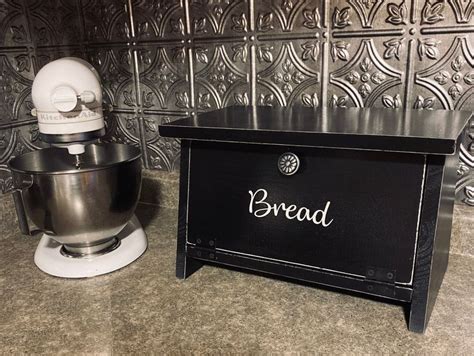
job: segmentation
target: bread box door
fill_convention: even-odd
[[[187,243],[195,244],[197,240],[211,241],[212,247],[223,251],[350,276],[364,277],[371,268],[392,271],[395,283],[408,285],[412,283],[413,269],[425,168],[425,155],[354,150],[193,141],[191,145]],[[295,165],[286,163],[283,153],[291,153],[287,158],[294,163],[294,156],[299,162],[296,172],[285,172],[285,167]]]

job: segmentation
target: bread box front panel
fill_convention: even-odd
[[[188,194],[187,243],[203,245],[215,249],[297,266],[324,270],[349,276],[364,277],[381,270],[387,272],[388,279],[399,284],[411,285],[412,280],[425,168],[425,156],[412,154],[308,147],[193,141],[191,147]]]

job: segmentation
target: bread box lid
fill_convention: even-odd
[[[289,108],[231,106],[221,109],[195,115],[159,126],[159,135],[184,139],[288,145],[356,149],[450,155],[455,153],[457,142],[473,113],[468,111],[383,109],[375,108],[326,108],[288,107]]]

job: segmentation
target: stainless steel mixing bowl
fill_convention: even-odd
[[[139,199],[141,184],[141,169],[140,150],[132,146],[108,143],[88,145],[84,154],[80,155],[81,161],[80,169],[76,168],[76,156],[68,154],[67,150],[62,148],[48,148],[27,153],[10,160],[9,165],[12,171],[15,188],[21,192],[26,213],[37,227],[73,252],[84,253],[94,251],[94,246],[106,246],[124,227],[132,217]]]

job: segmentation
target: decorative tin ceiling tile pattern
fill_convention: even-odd
[[[28,52],[9,52],[9,56],[0,56],[0,108],[2,114],[0,118],[0,125],[17,125],[23,121],[28,121],[33,119],[28,112],[32,105],[30,96],[32,81],[34,75],[30,57]]]
[[[319,52],[319,44],[317,40],[306,40],[295,39],[286,41],[278,41],[271,45],[264,43],[260,44],[257,49],[257,60],[256,64],[257,78],[257,103],[260,105],[278,105],[285,106],[295,104],[301,104],[306,106],[315,107],[319,106],[320,90],[321,86]]]
[[[81,42],[81,29],[80,18],[77,14],[77,5],[72,1],[36,1],[28,1],[29,24],[33,42],[37,46],[68,45]]]
[[[123,43],[130,40],[133,35],[134,31],[127,0],[76,0],[70,1],[66,0],[62,0],[80,7],[80,15],[76,13],[76,17],[83,21],[83,39],[89,43]],[[50,0],[56,2],[61,0]]]
[[[138,121],[133,113],[121,113],[113,111],[106,116],[106,120],[107,132],[103,141],[110,142],[128,144],[138,146],[140,145],[140,134],[139,125]]]
[[[35,74],[45,65],[50,62],[56,59],[69,56],[72,56],[86,59],[84,48],[79,45],[74,46],[52,46],[40,47],[36,48],[33,63],[35,68]]]
[[[169,114],[154,114],[150,115],[145,115],[141,118],[143,125],[143,137],[145,141],[147,162],[149,168],[169,171],[179,169],[180,159],[179,161],[180,144],[179,140],[161,137],[158,133],[158,126],[163,123],[169,122],[181,117],[181,115]]]
[[[190,9],[190,14],[188,24],[190,30],[189,34],[196,38],[214,38],[223,36],[228,37],[237,37],[241,36],[249,31],[250,11],[249,3],[244,0],[227,0],[219,1],[197,0],[189,0],[187,5]]]
[[[384,58],[383,51],[383,39],[355,38],[349,42],[341,41],[334,41],[331,45],[331,51],[329,83],[329,92],[341,96],[347,97],[346,106],[368,107],[375,106],[393,108],[400,108],[406,103],[405,92],[408,84],[403,80],[405,62],[401,63],[395,56]],[[399,55],[407,54],[403,50],[399,50]]]
[[[194,51],[193,70],[194,74],[195,102],[195,108],[199,111],[204,111],[236,104],[248,104],[248,100],[250,89],[249,83],[250,61],[247,44],[244,42],[231,41],[233,42],[215,43],[207,43],[197,42]]]
[[[139,0],[133,2],[133,8],[134,28],[135,34],[134,38],[139,41],[176,41],[184,38],[186,25],[185,18],[184,2],[177,0],[159,1]]]
[[[1,47],[14,47],[27,45],[31,42],[29,34],[27,22],[22,0],[0,0],[0,43]]]
[[[89,60],[98,70],[103,80],[107,127],[106,140],[140,145],[146,167],[164,170],[178,169],[179,141],[158,136],[157,125],[193,113],[234,105],[279,105],[384,107],[390,109],[424,109],[474,110],[474,0],[460,0],[189,0],[150,1],[144,0],[60,0],[40,1],[0,0],[0,111],[0,186],[4,191],[9,185],[5,162],[12,156],[37,145],[34,121],[28,114],[31,104],[29,93],[34,73],[50,60],[66,55],[75,55]],[[471,137],[464,143],[459,167],[458,198],[474,206],[474,161]]]
[[[182,44],[171,45],[171,46],[159,44],[160,45],[138,45],[136,50],[137,56],[137,67],[139,75],[139,97],[138,99],[143,110],[149,112],[153,112],[165,110],[174,111],[186,110],[190,108],[189,101],[190,93],[189,88],[188,61],[186,48]]]
[[[86,58],[97,70],[101,78],[103,89],[103,99],[107,104],[111,104],[114,108],[135,110],[137,106],[136,91],[134,76],[134,69],[132,56],[134,52],[125,45],[111,47],[99,46],[92,46],[88,48]]]

